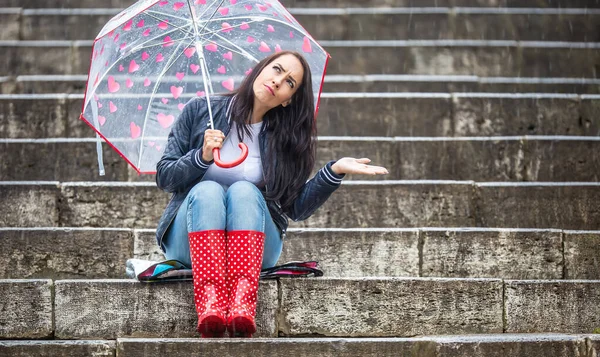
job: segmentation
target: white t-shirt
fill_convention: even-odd
[[[264,122],[260,122],[255,124],[250,124],[251,137],[244,135],[244,142],[248,147],[248,156],[240,165],[230,168],[222,168],[213,163],[209,167],[202,180],[211,180],[227,186],[229,186],[238,181],[248,181],[254,184],[259,188],[264,187],[264,179],[263,175],[258,136]],[[236,123],[232,121],[229,134],[226,138],[220,151],[220,155],[221,161],[228,162],[235,160],[240,156],[242,150],[238,147],[239,141]]]

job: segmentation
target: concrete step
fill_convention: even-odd
[[[588,95],[527,93],[523,94],[489,93],[323,93],[317,121],[318,133],[324,136],[405,136],[438,137],[540,135],[600,136],[600,95]],[[93,130],[80,119],[83,95],[49,94],[30,95],[0,95],[0,138],[70,138],[95,136]],[[188,101],[189,95],[181,101]],[[115,115],[108,113],[107,118]]]
[[[195,339],[180,340],[122,339],[117,340],[117,351],[128,356],[161,356],[168,355],[174,357],[187,356],[191,353],[200,353],[204,356],[237,356],[242,348],[249,354],[265,356],[316,356],[339,357],[362,356],[368,357],[383,356],[446,357],[488,357],[497,356],[497,352],[501,350],[508,356],[519,357],[529,357],[537,354],[548,356],[565,357],[573,355],[577,351],[587,351],[591,353],[598,353],[600,346],[599,338],[594,335],[568,335],[499,334],[495,335],[456,336],[433,336],[404,339],[400,338],[352,339],[311,338],[295,339],[266,339],[249,343],[240,340],[230,343],[218,343],[219,348],[207,348],[208,342]]]
[[[512,137],[461,137],[457,138],[425,137],[319,137],[315,172],[332,159],[344,157],[370,157],[373,164],[385,166],[391,174],[381,176],[349,175],[345,180],[417,180],[421,179],[442,180],[507,181],[577,181],[600,182],[600,157],[588,153],[600,152],[600,137],[549,136],[545,137],[529,136]],[[53,139],[0,139],[0,181],[48,180],[59,181],[155,181],[155,175],[138,175],[115,150],[104,144],[104,163],[107,175],[99,177],[97,167],[96,138],[80,139],[57,138]]]
[[[488,7],[492,8],[496,7],[539,8],[600,8],[600,0],[282,0],[281,3],[287,7],[335,7],[339,8],[352,7],[462,7]],[[46,8],[97,8],[99,5],[97,0],[48,0],[40,2],[39,0],[0,0],[0,7]],[[107,0],[102,2],[101,7],[126,8],[135,2],[135,0]]]
[[[320,41],[321,45],[332,55],[328,68],[328,74],[390,74],[463,75],[519,77],[563,77],[598,78],[598,62],[600,58],[600,44],[596,42],[591,43],[579,42],[496,41],[478,40],[441,40],[369,41]],[[89,73],[92,41],[0,41],[0,66],[5,70],[0,75],[79,74]],[[571,63],[579,63],[572,67]],[[43,57],[47,60],[39,61]]]
[[[538,78],[504,77],[451,76],[421,75],[326,75],[322,92],[427,92],[448,93],[459,92],[540,93],[600,94],[600,79],[570,78]],[[22,94],[55,93],[77,94],[84,93],[87,79],[87,75],[49,75],[27,76],[0,77],[0,94]]]
[[[317,260],[327,277],[434,277],[467,278],[542,279],[600,279],[600,266],[595,262],[600,250],[596,243],[600,237],[600,231],[577,231],[481,228],[426,228],[404,229],[389,228],[343,229],[289,229],[279,262]],[[0,259],[5,263],[0,268],[0,279],[32,278],[43,279],[125,278],[125,259],[134,258],[159,261],[165,259],[157,245],[154,230],[74,228],[0,228]]]
[[[384,227],[486,227],[523,228],[598,229],[600,213],[597,203],[600,198],[599,182],[546,183],[542,182],[514,183],[498,182],[476,183],[472,181],[346,181],[312,217],[302,222],[292,223],[290,227],[328,227],[351,228]],[[154,183],[96,182],[6,182],[0,182],[0,197],[4,197],[4,205],[0,207],[0,227],[104,227],[155,228],[170,195],[160,191]]]
[[[428,336],[409,338],[289,338],[233,339],[210,340],[195,338],[120,338],[116,340],[85,340],[81,341],[65,340],[39,341],[0,341],[0,352],[14,357],[39,356],[67,357],[83,355],[106,356],[149,357],[155,356],[186,357],[192,355],[200,355],[208,357],[219,357],[238,356],[242,350],[248,355],[282,357],[292,356],[351,357],[358,356],[371,357],[407,355],[414,357],[495,357],[500,349],[509,357],[528,357],[536,355],[559,357],[568,357],[576,355],[586,357],[600,353],[600,342],[597,335],[549,334],[484,334],[473,335]]]
[[[68,340],[47,340],[43,341],[37,340],[0,340],[0,355],[4,356],[19,357],[27,357],[31,356],[46,357],[62,357],[83,356],[114,357],[116,352],[116,343],[112,340],[84,340],[80,341]]]
[[[600,41],[600,32],[598,28],[600,12],[596,9],[528,9],[484,8],[408,8],[404,7],[386,8],[373,8],[366,7],[349,9],[331,8],[291,9],[291,13],[316,40],[436,40],[455,39],[594,42]],[[106,23],[119,12],[119,9],[26,9],[16,13],[15,8],[0,9],[0,17],[9,29],[0,35],[0,40],[90,40],[95,38]]]
[[[313,279],[287,279],[260,282],[256,317],[258,329],[256,337],[314,336],[331,337],[407,337],[416,335],[510,333],[592,333],[600,322],[600,280],[511,280],[487,279],[408,278],[317,278]],[[0,316],[2,337],[7,338],[31,338],[49,336],[60,339],[113,339],[121,337],[196,337],[196,316],[191,283],[144,284],[131,280],[1,280],[0,293],[3,306],[18,308],[12,316],[5,314]],[[41,296],[45,296],[46,304],[33,309],[31,304],[40,304]]]

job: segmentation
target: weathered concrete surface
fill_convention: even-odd
[[[567,93],[596,94],[600,93],[600,85],[592,82],[586,83],[557,83],[553,82],[511,83],[507,81],[498,83],[489,81],[485,78],[478,79],[472,78],[445,80],[440,81],[414,78],[409,77],[405,79],[363,77],[359,80],[351,78],[344,81],[333,76],[325,77],[323,92],[405,92],[425,93],[429,92],[440,93],[467,93],[471,92],[484,93],[488,92],[497,93]],[[41,81],[38,85],[33,83],[28,86],[30,92],[36,92],[43,93],[49,89]],[[65,91],[71,92],[75,86],[59,83]]]
[[[439,12],[405,14],[391,13],[365,14],[316,14],[304,15],[292,10],[292,14],[316,40],[372,40],[425,39],[473,39],[473,35],[482,40],[554,41],[597,42],[600,38],[594,25],[598,20],[598,15],[590,14],[583,15],[553,14],[474,14]],[[6,18],[5,23],[13,29],[10,36],[6,34],[4,40],[89,40],[95,38],[101,29],[119,10],[110,13],[94,14],[71,14],[69,10],[59,14],[26,13],[21,18],[2,13]],[[19,20],[21,25],[21,38],[19,38]]]
[[[597,232],[575,231],[566,231],[563,233],[564,237],[565,275],[565,279],[581,279],[600,280],[600,236]]]
[[[507,94],[502,97],[464,94],[456,95],[452,100],[449,94],[413,94],[392,98],[372,94],[366,95],[347,94],[331,96],[326,95],[322,98],[318,118],[318,136],[457,136],[560,135],[595,136],[600,135],[600,99],[572,96],[564,98],[538,98],[534,95],[517,97]],[[80,119],[82,98],[71,97],[67,99],[65,95],[54,95],[51,100],[38,95],[0,98],[0,135],[5,138],[95,137],[94,131]]]
[[[512,279],[563,279],[562,237],[560,231],[493,231],[470,229],[451,231],[423,229],[421,233],[422,237],[422,276],[467,278],[472,277],[482,277]]]
[[[282,264],[290,261],[298,261],[317,260],[326,277],[356,277],[377,276],[381,277],[410,276],[419,276],[419,234],[417,230],[380,231],[362,230],[324,230],[318,231],[308,230],[306,231],[292,231],[287,234],[282,254],[279,259],[278,264]]]
[[[600,141],[563,141],[558,140],[548,141],[524,140],[524,155],[526,159],[524,165],[525,177],[530,181],[546,181],[546,178],[553,178],[549,181],[580,181],[596,182],[600,181],[600,156],[592,154],[598,151],[594,148],[600,145]]]
[[[395,146],[394,161],[390,171],[392,177],[386,179],[420,180],[424,179],[443,180],[508,181],[516,181],[527,180],[523,173],[523,167],[527,159],[522,150],[523,143],[519,140],[493,140],[455,140],[431,141],[426,137],[423,141],[397,141]],[[555,179],[547,177],[551,180]]]
[[[564,357],[579,356],[583,357],[592,356],[586,346],[586,341],[593,341],[593,337],[582,335],[540,334],[489,334],[491,335],[441,336],[430,336],[411,338],[290,338],[238,340],[168,339],[137,339],[123,338],[117,340],[117,354],[133,357],[167,356],[182,357],[191,355],[214,356],[238,356],[241,349],[248,355],[267,356],[297,356],[346,357],[363,356],[367,357],[384,356],[439,357],[498,357],[509,356],[516,357],[549,356]]]
[[[435,344],[428,341],[415,341],[408,339],[388,339],[384,338],[376,339],[363,338],[358,339],[319,338],[233,339],[227,340],[219,339],[215,340],[197,339],[133,339],[123,338],[117,340],[117,354],[132,357],[168,356],[173,357],[184,357],[192,355],[199,355],[209,357],[216,357],[239,356],[242,350],[244,355],[281,357],[298,356],[345,357],[363,356],[367,357],[384,356],[400,356],[409,355],[417,357],[438,357],[438,354],[420,354],[426,351],[434,351]]]
[[[87,142],[64,142],[0,142],[0,181],[44,180],[71,181],[126,181],[130,178],[128,170],[134,171],[120,155],[106,144],[103,144],[103,157],[106,176],[99,176],[96,148],[96,143],[91,141]]]
[[[77,278],[125,278],[125,261],[132,257],[134,241],[132,232],[127,230],[33,229],[5,230],[0,228],[0,259],[3,263],[0,267],[0,279],[25,278],[41,278],[54,279]]]
[[[132,280],[63,280],[55,282],[55,338],[66,339],[113,339],[120,337],[197,337],[197,315],[193,300],[192,282],[156,284],[145,284]],[[276,281],[260,282],[259,290],[256,321],[258,331],[256,337],[275,337],[277,329],[275,316],[278,303]]]
[[[94,40],[102,28],[108,21],[118,13],[118,9],[114,14],[79,14],[75,15],[41,14],[33,14],[27,13],[22,16],[21,25],[21,40]],[[104,3],[96,5],[98,7],[105,7]]]
[[[552,140],[537,140],[525,138],[475,139],[464,138],[436,140],[432,138],[360,138],[329,137],[318,140],[317,159],[313,174],[329,161],[345,157],[369,157],[374,165],[385,166],[391,173],[387,175],[347,175],[344,180],[409,180],[432,179],[491,181],[549,181],[558,182],[586,181],[591,182],[600,181],[600,158],[589,153],[600,151],[600,140],[590,139],[567,140],[563,137]],[[140,175],[107,144],[103,145],[105,176],[98,176],[97,164],[96,143],[90,140],[72,141],[36,141],[4,142],[0,140],[0,181],[19,180],[95,181],[116,181],[155,182],[155,175]]]
[[[488,227],[535,228],[580,229],[590,229],[594,230],[600,228],[600,208],[597,203],[600,199],[600,186],[593,184],[584,185],[560,184],[541,184],[533,183],[529,185],[519,186],[503,185],[503,183],[491,183],[489,184],[478,184],[477,215],[477,226]]]
[[[48,79],[41,78],[34,80],[30,80],[29,78],[19,77],[13,78],[0,84],[0,94],[31,94],[36,93],[40,94],[59,93],[71,94],[72,93],[79,94],[85,91],[87,76],[85,74],[85,78],[77,79],[71,79],[65,76],[47,78]],[[587,93],[587,91],[581,91],[578,93]]]
[[[306,221],[291,222],[290,227],[327,227],[350,228],[387,227],[477,227],[595,229],[598,225],[597,203],[600,193],[595,183],[522,183],[472,183],[468,181],[347,181]],[[56,183],[45,185],[26,183],[17,185],[1,184],[0,189],[9,204],[0,222],[5,227],[19,226],[24,227],[54,226],[75,227],[155,228],[170,196],[161,191],[151,182],[129,183],[64,183],[58,188]],[[58,195],[59,199],[58,211],[53,202]],[[38,206],[37,202],[44,202],[44,206]]]
[[[581,115],[580,119],[581,123],[581,126],[585,128],[587,133],[588,131],[591,135],[600,136],[600,122],[598,119],[600,116],[600,101],[595,100],[595,98],[589,98],[583,97],[581,101],[581,109],[580,111]]]
[[[155,231],[154,229],[147,229],[143,230],[134,230],[134,250],[133,257],[139,259],[151,260],[158,261],[164,260],[165,258],[163,253],[160,249],[157,243]]]
[[[594,354],[596,355],[600,354],[600,336],[596,331],[596,334],[587,336],[589,343],[589,355],[594,356]]]
[[[20,40],[19,36],[21,17],[21,9],[14,8],[12,9],[3,9],[0,13],[0,22],[3,26],[2,30],[0,33],[0,41],[15,40]]]
[[[440,356],[449,357],[495,357],[512,356],[519,357],[542,356],[570,357],[573,356],[589,356],[586,351],[586,344],[585,337],[581,335],[546,334],[499,334],[497,335],[453,336],[447,336],[436,337],[435,341],[438,345],[438,352]]]
[[[2,182],[0,185],[0,197],[2,197],[2,204],[0,207],[0,227],[22,227],[39,226],[43,227],[56,226],[59,220],[58,205],[60,190],[57,182],[19,183],[12,183]]]
[[[597,29],[598,15],[542,14],[532,14],[501,13],[497,14],[468,14],[462,13],[452,14],[446,18],[441,19],[442,25],[446,20],[451,27],[447,32],[439,31],[439,38],[462,39],[510,40],[525,41],[555,41],[578,42],[597,42],[600,38]],[[418,23],[424,27],[425,22],[417,16],[416,21],[423,21]],[[537,4],[535,8],[541,6]]]
[[[76,72],[82,68],[78,60],[78,67],[72,66],[72,58],[78,54],[70,48],[73,44],[70,42],[59,41],[55,42],[45,42],[29,43],[17,41],[11,41],[0,44],[0,66],[3,70],[3,74],[17,75],[32,74],[73,74],[78,73],[83,74],[87,72]],[[87,60],[89,70],[89,57],[88,55]]]
[[[366,47],[354,47],[328,46],[328,51],[333,58],[328,67],[328,74],[417,74],[503,76],[516,77],[520,76],[535,77],[595,77],[595,62],[598,57],[598,49],[578,48],[555,48],[511,47],[443,46],[400,46],[396,47],[375,45]],[[571,63],[579,63],[572,67]],[[81,68],[73,70],[80,72]]]
[[[298,279],[281,281],[282,303],[279,321],[279,331],[285,335],[310,335],[362,337],[409,336],[429,334],[450,334],[495,333],[502,332],[502,281],[492,279],[466,279],[390,278],[386,279],[318,279],[306,280]]]
[[[453,101],[454,114],[453,119],[453,131],[455,136],[522,135],[597,135],[587,126],[582,124],[580,118],[580,104],[577,97],[569,98],[522,98],[512,97],[508,96],[499,98],[467,96],[454,96]],[[598,118],[591,119],[596,127],[600,121]]]
[[[69,136],[68,123],[66,119],[66,96],[62,95],[54,95],[49,97],[37,96],[31,98],[23,97],[5,97],[0,99],[0,136],[3,138],[20,138],[37,137],[41,138],[56,137],[64,137]]]
[[[141,228],[155,227],[161,215],[167,204],[170,195],[157,188],[155,184],[151,183],[139,185],[114,183],[84,184],[62,184],[61,189],[60,216],[60,225],[68,227],[108,227]]]
[[[52,280],[0,280],[0,339],[25,339],[48,338],[53,332]]]
[[[352,78],[343,81],[333,76],[326,76],[323,88],[323,93],[332,92],[412,92],[423,93],[432,92],[436,93],[469,92],[518,93],[559,93],[600,94],[600,85],[593,82],[553,82],[533,82],[518,83],[502,82],[498,83],[489,81],[485,78],[478,80],[472,78],[454,79],[450,81],[440,79],[439,81],[413,78],[401,79],[383,78],[379,79],[364,77],[359,81]],[[62,93],[79,94],[84,92],[87,76],[82,79],[73,79],[64,75],[64,78],[52,79],[25,80],[24,77],[0,81],[0,94]],[[81,111],[80,103],[77,111]]]
[[[95,340],[89,341],[62,341],[58,340],[42,341],[24,341],[0,341],[0,355],[4,356],[19,357],[27,357],[31,356],[42,357],[62,357],[85,356],[111,357],[115,356],[116,341],[110,341]]]
[[[505,302],[506,332],[551,332],[574,333],[591,333],[600,326],[600,306],[598,302],[600,298],[600,281],[586,281],[580,280],[572,281],[505,281]]]
[[[356,44],[340,44],[335,43],[325,44],[332,58],[328,66],[328,74],[415,74],[466,75],[512,77],[562,77],[595,78],[597,60],[600,53],[600,49],[580,47],[555,47],[481,46],[449,45],[423,46],[418,43],[391,45],[382,43],[371,46],[360,46]],[[0,64],[7,68],[9,74],[86,74],[89,70],[92,44],[87,41],[82,43],[65,41],[61,42],[48,41],[41,46],[28,42],[0,44]],[[36,61],[43,56],[50,61]],[[578,62],[577,66],[570,65]]]
[[[292,227],[327,227],[350,228],[383,227],[461,226],[475,226],[474,195],[474,186],[467,184],[458,184],[450,183],[444,184],[412,182],[396,182],[392,181],[385,184],[361,182],[343,184],[325,203],[314,215],[302,222],[290,222]]]

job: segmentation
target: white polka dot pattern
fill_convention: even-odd
[[[226,249],[225,230],[208,230],[189,233],[188,237],[190,246],[190,253],[192,265],[194,296],[198,317],[198,331],[205,337],[223,337],[226,327],[226,314],[229,295],[225,281],[226,267],[225,253]]]
[[[231,336],[244,337],[249,337],[256,332],[256,326],[254,320],[256,312],[256,308],[258,288],[258,284],[262,262],[265,233],[257,231],[229,231],[227,234],[227,285],[228,289],[231,293],[227,323],[227,328]]]

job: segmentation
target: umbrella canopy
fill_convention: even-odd
[[[155,173],[156,164],[162,155],[171,128],[188,101],[195,96],[205,97],[233,91],[250,72],[254,65],[266,56],[284,50],[296,51],[304,55],[311,68],[316,109],[318,105],[324,75],[329,56],[277,0],[141,0],[112,18],[100,32],[93,44],[91,63],[81,117],[87,123],[140,173]]]

